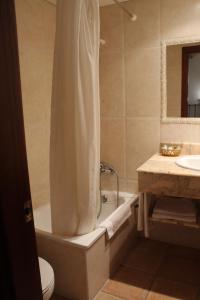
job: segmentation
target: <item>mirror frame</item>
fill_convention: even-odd
[[[162,123],[183,124],[200,124],[200,118],[183,118],[167,117],[167,60],[166,56],[167,50],[167,46],[171,46],[183,44],[185,45],[195,43],[200,43],[200,36],[194,36],[196,37],[182,38],[181,38],[166,40],[161,41],[161,121]]]

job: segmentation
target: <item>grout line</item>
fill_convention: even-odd
[[[110,292],[100,291],[103,293],[107,295],[110,295],[116,298],[116,299],[123,300],[125,299],[123,298],[122,298],[118,296],[117,296],[114,294],[108,293]],[[94,298],[94,300],[95,300],[95,299]]]
[[[109,277],[100,289],[99,289],[93,300],[97,299],[96,298],[99,294],[100,293],[104,293],[103,289],[106,285],[110,279]]]
[[[127,115],[126,119],[124,116],[107,116],[101,115],[101,119],[104,120],[125,120],[123,119],[130,120],[137,120],[141,121],[146,120],[159,121],[160,119],[159,117],[145,116],[140,116],[136,117],[138,116],[128,117]]]
[[[159,43],[158,45],[150,46],[151,47],[146,46],[146,47],[144,46],[140,47],[142,46],[138,47],[130,47],[126,49],[125,50],[125,54],[129,54],[133,53],[134,50],[143,50],[147,51],[148,49],[148,51],[153,50],[160,50],[161,48]],[[160,39],[159,42],[160,44]]]
[[[136,267],[129,266],[124,264],[121,264],[121,266],[126,268],[127,269],[135,271],[138,271],[145,274],[146,275],[148,275],[153,278],[151,279],[154,280],[154,277],[155,275],[146,271],[140,269]]]
[[[169,279],[167,278],[161,278],[158,276],[159,272],[159,270],[161,266],[165,260],[168,254],[168,250],[169,250],[171,245],[169,243],[164,249],[163,254],[160,261],[159,266],[155,274],[151,274],[142,270],[141,269],[129,266],[126,265],[122,262],[119,267],[124,267],[131,271],[132,270],[139,271],[144,274],[149,275],[150,278],[151,276],[151,282],[146,294],[143,299],[148,299],[148,297],[151,291],[153,291],[153,287],[156,281],[157,280],[161,280],[169,282],[191,286],[196,287],[198,288],[197,293],[197,298],[195,299],[200,299],[200,289],[199,285],[191,283],[192,282],[187,282]],[[121,298],[108,292],[101,291],[103,292],[103,293],[111,295],[119,299],[124,299],[122,298]]]
[[[124,176],[126,179],[127,175],[127,124],[126,120],[127,110],[127,106],[126,87],[126,75],[125,56],[125,16],[123,12],[122,13],[122,18],[121,22],[122,26],[122,68],[123,92],[122,91],[123,99],[123,116],[124,120],[123,129],[123,135],[124,153],[123,163],[124,165]],[[127,190],[127,183],[125,179],[125,184]]]
[[[50,0],[43,0],[49,4],[54,6],[55,7],[56,7],[56,3],[55,3]]]

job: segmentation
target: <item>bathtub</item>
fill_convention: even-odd
[[[106,202],[102,203],[102,208],[101,213],[97,221],[96,229],[90,233],[80,236],[67,237],[53,234],[51,228],[51,216],[50,205],[46,204],[34,210],[34,219],[38,249],[38,254],[49,262],[53,267],[55,274],[55,292],[62,296],[70,299],[87,300],[91,300],[109,277],[112,272],[114,272],[123,257],[134,242],[136,237],[136,229],[135,206],[138,199],[137,195],[123,192],[119,192],[119,206],[117,207],[116,192],[103,191],[102,193],[106,198]],[[121,209],[125,203],[131,205],[132,214],[129,218],[120,228],[112,239],[108,241],[105,228],[99,227],[103,221],[112,216],[113,213]]]

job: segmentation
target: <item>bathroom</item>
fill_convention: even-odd
[[[148,226],[142,212],[140,202],[147,200],[144,193],[152,193],[145,184],[152,180],[144,174],[151,174],[155,171],[148,172],[156,158],[148,159],[160,151],[160,144],[182,144],[181,155],[190,154],[200,154],[200,122],[198,118],[181,118],[169,109],[170,102],[165,96],[167,71],[166,50],[170,46],[187,44],[197,45],[200,40],[200,2],[196,0],[136,0],[120,1],[121,6],[113,0],[102,0],[100,4],[100,48],[99,61],[101,138],[100,143],[100,160],[109,164],[113,170],[101,174],[101,189],[106,192],[104,199],[109,202],[109,192],[117,196],[117,175],[119,180],[120,199],[125,198],[131,207],[131,214],[111,240],[102,228],[97,228],[96,232],[86,238],[80,236],[79,242],[74,237],[62,239],[48,231],[50,213],[46,209],[50,200],[49,163],[51,102],[56,24],[56,0],[15,0],[19,53],[21,83],[26,145],[32,202],[35,220],[38,255],[43,258],[53,267],[55,278],[55,287],[52,299],[108,300],[131,299],[198,299],[200,288],[199,270],[200,264],[200,241],[198,228],[179,225],[173,223],[153,222]],[[191,181],[192,198],[199,200],[198,178],[200,174],[197,170],[186,173],[176,173],[178,183],[181,176],[192,176],[196,181]],[[179,194],[170,190],[171,196],[178,197],[191,196],[186,190],[186,196],[179,187]],[[173,185],[168,177],[160,178],[154,186],[159,187],[163,181]],[[175,158],[161,156],[162,165]],[[168,169],[164,174],[174,173]],[[129,14],[136,16],[133,21]]]

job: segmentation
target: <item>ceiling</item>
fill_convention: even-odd
[[[104,6],[112,4],[114,4],[113,0],[99,0],[100,2],[100,6]],[[55,5],[56,5],[56,1],[58,0],[46,0],[49,2]],[[120,2],[123,2],[128,0],[120,0]]]

